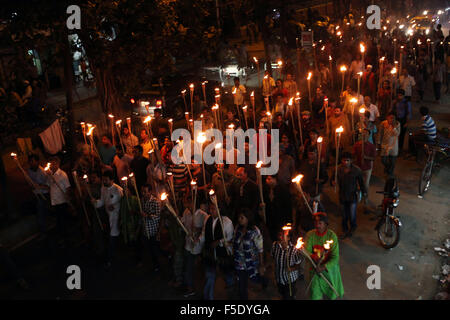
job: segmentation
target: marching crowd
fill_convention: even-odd
[[[174,164],[171,153],[175,143],[170,137],[172,123],[156,109],[149,128],[144,126],[122,126],[120,137],[103,134],[98,144],[80,143],[80,154],[70,173],[61,170],[59,157],[51,157],[45,169],[36,155],[29,156],[28,174],[38,188],[34,192],[45,196],[37,198],[41,232],[46,232],[46,218],[49,209],[55,213],[61,247],[67,246],[70,215],[76,213],[85,226],[87,240],[97,247],[95,232],[107,233],[106,268],[113,267],[118,242],[123,241],[135,254],[137,264],[141,266],[144,249],[150,252],[154,272],[159,272],[163,260],[168,259],[173,277],[168,285],[184,290],[185,298],[194,295],[198,264],[203,268],[203,299],[213,299],[217,273],[224,277],[227,290],[237,288],[240,299],[248,299],[249,279],[265,289],[268,285],[267,266],[272,265],[279,291],[283,299],[295,299],[297,281],[303,279],[304,272],[310,272],[310,298],[315,299],[342,297],[344,293],[339,266],[339,240],[351,238],[357,228],[357,206],[361,200],[365,213],[370,212],[368,194],[374,161],[380,156],[387,177],[395,175],[396,158],[403,151],[409,123],[415,111],[411,103],[415,89],[421,102],[429,76],[428,66],[432,65],[432,77],[436,101],[440,101],[441,84],[445,82],[444,55],[438,45],[432,51],[417,44],[418,39],[397,37],[402,53],[395,53],[385,38],[377,44],[376,38],[363,34],[365,51],[360,51],[360,41],[355,38],[351,45],[341,46],[324,42],[325,49],[318,56],[311,83],[313,96],[309,97],[307,87],[299,89],[293,72],[283,73],[276,81],[268,70],[262,80],[261,95],[256,97],[256,106],[244,85],[235,77],[232,90],[233,104],[220,105],[225,120],[218,124],[212,109],[204,107],[190,116],[203,123],[204,128],[235,129],[268,129],[267,144],[279,142],[279,172],[275,175],[264,176],[260,186],[256,165],[248,162],[252,143],[246,143],[244,149],[223,150],[224,160],[230,151],[235,160],[243,152],[246,164],[227,163],[211,165],[202,163]],[[336,188],[342,209],[342,233],[338,237],[328,226],[328,217],[320,197],[327,182]],[[423,124],[420,131],[409,137],[409,151],[415,152],[420,143],[436,139],[436,126],[426,106],[419,109]],[[306,255],[295,245],[298,237],[305,239],[304,249],[316,264],[314,268],[304,264]],[[332,51],[337,61],[332,71],[326,66]],[[300,190],[292,180],[299,172],[303,175]],[[280,141],[273,141],[270,132],[278,128]],[[444,41],[442,32],[438,26],[432,35]],[[337,69],[342,63],[349,67],[342,77]],[[169,199],[161,198],[163,194],[169,195]],[[402,61],[394,63],[400,57]]]

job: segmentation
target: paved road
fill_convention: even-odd
[[[431,188],[424,199],[417,199],[417,185],[421,168],[414,160],[400,157],[397,163],[396,174],[398,175],[401,194],[399,212],[403,225],[400,244],[392,250],[384,250],[377,242],[376,233],[373,229],[376,223],[374,215],[365,215],[361,212],[358,213],[358,229],[354,237],[340,242],[341,268],[345,291],[345,299],[432,299],[439,283],[431,277],[439,272],[440,258],[434,253],[433,248],[440,245],[443,239],[449,235],[450,207],[449,192],[450,170],[447,164],[433,177]],[[131,250],[121,244],[116,264],[110,272],[103,269],[100,258],[88,249],[78,245],[71,249],[59,250],[52,245],[52,240],[44,241],[35,240],[13,252],[12,256],[32,287],[31,291],[24,291],[16,286],[15,282],[0,273],[0,299],[75,299],[79,298],[98,299],[183,299],[182,294],[166,285],[170,279],[170,264],[164,259],[162,270],[158,273],[153,273],[149,256],[145,256],[144,267],[136,268]],[[449,96],[444,97],[444,103],[440,105],[433,104],[429,96],[424,104],[428,105],[439,128],[450,126]],[[324,199],[326,209],[330,216],[330,228],[340,233],[340,218],[333,187],[326,187]],[[82,282],[83,294],[70,292],[65,287],[67,266],[72,264],[80,265],[82,272]],[[383,188],[384,182],[382,167],[379,158],[376,162],[370,190],[370,198],[375,207],[381,202],[381,196],[374,192]],[[268,273],[272,276],[272,280],[265,292],[257,286],[250,287],[249,299],[279,299],[278,294],[273,282],[273,270],[269,268]],[[381,290],[368,290],[366,286],[367,267],[374,264],[381,267]],[[216,287],[216,299],[237,298],[236,292],[227,292],[224,288],[224,281],[219,276]],[[298,299],[304,299],[305,282],[301,281],[298,285]],[[418,103],[413,103],[414,117],[412,124],[418,126]],[[197,281],[196,286],[197,292],[201,292],[203,282]],[[200,265],[196,270],[200,276],[202,269]],[[199,299],[202,295],[197,295],[189,299]],[[79,239],[82,233],[75,229]]]

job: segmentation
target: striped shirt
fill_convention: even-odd
[[[432,140],[436,139],[436,126],[434,120],[428,115],[427,115],[423,117],[422,129],[425,133],[427,135],[428,139]]]
[[[173,180],[175,192],[185,191],[183,190],[187,187],[188,176],[188,170],[185,164],[175,164],[169,168],[168,172],[171,172],[173,175]]]
[[[159,229],[160,214],[161,208],[161,204],[159,200],[154,196],[152,194],[150,199],[145,199],[142,205],[142,209],[144,213],[150,215],[145,217],[144,220],[145,224],[146,232],[151,238],[157,236]]]
[[[290,283],[294,283],[299,277],[299,270],[294,270],[288,273],[287,266],[287,261],[289,261],[289,268],[299,264],[303,261],[300,251],[296,249],[292,243],[289,243],[289,245],[286,249],[282,247],[281,242],[274,242],[272,248],[272,255],[274,259],[275,265],[275,274],[277,283],[284,285],[288,285],[288,275],[290,279]]]

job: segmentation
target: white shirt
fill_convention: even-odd
[[[229,243],[233,240],[234,230],[232,222],[228,217],[224,216],[222,216],[222,220],[224,227],[223,227],[225,235],[225,240]],[[214,219],[213,220],[212,226],[212,230],[213,240],[214,238],[214,231],[217,223],[220,223],[218,217]],[[201,242],[204,243],[205,239],[205,227],[208,220],[209,219],[205,219],[205,222],[203,226],[202,234],[201,238]],[[220,248],[224,246],[223,241],[222,239],[219,244]],[[231,244],[229,245],[230,251],[232,251]],[[214,254],[216,258],[216,252],[214,249]]]
[[[43,188],[40,188],[39,185],[44,185],[49,186],[49,178],[42,167],[40,166],[39,165],[36,171],[33,171],[30,167],[27,172],[31,179],[36,185],[38,190],[34,189],[33,188],[33,193],[37,194],[41,193],[42,194],[48,194],[48,190]]]
[[[234,104],[242,106],[244,102],[244,95],[246,92],[246,91],[245,87],[241,84],[240,83],[239,87],[234,86],[232,91],[233,93],[236,89],[236,93],[233,94],[234,98]]]
[[[194,234],[194,229],[198,228],[202,228],[206,219],[208,218],[208,214],[204,211],[200,209],[197,209],[193,217],[190,210],[186,209],[183,214],[181,220],[190,234]],[[186,235],[185,242],[185,249],[189,252],[194,255],[200,254],[203,248],[204,242],[200,240],[195,243],[193,243],[190,236]],[[201,239],[201,237],[198,238]],[[194,238],[195,240],[195,235]]]
[[[51,172],[49,173],[50,177],[49,181],[50,193],[51,205],[54,206],[61,204],[68,203],[68,200],[66,195],[67,189],[71,186],[67,175],[64,171],[58,168],[58,169],[52,176]]]
[[[366,110],[370,112],[370,116],[369,121],[374,122],[380,115],[379,111],[376,105],[372,104],[371,103],[369,107],[368,108],[365,104],[364,107],[365,108],[369,110]]]
[[[97,208],[105,206],[105,211],[108,213],[110,226],[110,236],[118,236],[120,233],[118,222],[119,218],[120,205],[123,194],[123,189],[119,186],[114,183],[109,187],[101,186],[101,198],[96,201],[96,206]],[[111,211],[110,209],[111,205],[113,207]]]
[[[360,72],[364,72],[365,70],[365,65],[363,61],[361,60],[359,61],[353,60],[350,67],[350,74],[352,75],[353,79],[357,79],[358,77],[358,73]]]
[[[412,87],[416,85],[415,81],[413,77],[409,75],[405,76],[401,75],[399,78],[400,87],[405,91],[405,96],[412,96]]]

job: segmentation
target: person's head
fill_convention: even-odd
[[[276,175],[268,175],[266,178],[266,183],[269,187],[274,188],[277,184],[277,179]]]
[[[421,106],[419,110],[420,114],[423,116],[425,116],[429,114],[429,109],[425,106]]]
[[[387,122],[392,125],[393,125],[396,120],[396,116],[395,114],[391,112],[391,113],[388,114],[386,118]]]
[[[360,61],[361,59],[362,58],[360,53],[357,53],[356,56],[356,61]]]
[[[110,135],[108,134],[103,134],[101,140],[103,145],[108,146],[112,144]]]
[[[236,171],[236,177],[242,181],[243,182],[247,181],[248,177],[248,173],[246,172],[245,167],[239,167]]]
[[[227,113],[227,117],[230,121],[231,120],[234,118],[234,115],[232,111],[230,110],[228,110]]]
[[[150,184],[145,184],[141,187],[141,191],[142,195],[145,199],[150,199],[152,191],[152,188]]]
[[[288,73],[286,77],[287,82],[288,81],[291,81],[292,79],[292,75]]]
[[[138,158],[142,156],[143,156],[143,147],[141,145],[137,145],[133,147],[133,156],[134,158]]]
[[[282,123],[283,121],[283,117],[281,113],[276,113],[275,116],[275,121],[278,123]]]
[[[334,111],[333,109],[335,117],[339,117],[341,115],[341,111],[342,111],[340,106],[337,105],[334,109]]]
[[[302,119],[303,121],[307,121],[310,120],[311,115],[309,111],[303,111],[302,114]]]
[[[370,96],[365,96],[364,99],[364,103],[368,108],[371,104],[371,100]]]
[[[146,130],[144,129],[142,129],[140,135],[142,140],[144,140],[144,141],[148,139],[148,135]]]
[[[255,219],[253,211],[247,208],[242,208],[244,209],[241,209],[238,215],[238,222],[241,227],[244,227],[248,229],[253,229],[255,225]]]
[[[276,86],[279,88],[283,87],[282,86],[282,80],[281,79],[277,79],[276,82]]]
[[[317,159],[317,149],[313,147],[309,147],[308,150],[307,155],[309,163],[310,162],[315,162]]]
[[[113,170],[105,170],[102,175],[102,180],[103,186],[108,187],[112,186],[114,177],[114,173]]]
[[[399,100],[400,100],[404,99],[405,95],[405,91],[403,89],[399,89],[398,91],[397,89],[397,96]]]
[[[56,156],[54,156],[49,159],[50,167],[51,172],[54,173],[60,168],[60,158]]]
[[[239,77],[234,77],[234,83],[237,88],[240,84],[240,80]]]
[[[389,89],[390,87],[390,82],[388,80],[384,80],[382,85],[383,89]]]
[[[127,126],[123,127],[123,134],[124,136],[128,136],[130,133],[130,132]]]
[[[39,159],[38,155],[34,154],[30,154],[28,158],[30,168],[35,171],[39,166]]]
[[[352,156],[351,153],[347,152],[344,152],[342,155],[341,160],[342,164],[346,167],[350,167],[351,165],[352,160]]]
[[[322,94],[322,88],[321,87],[317,87],[316,91],[316,95],[319,96]]]
[[[208,202],[208,210],[210,214],[214,219],[218,217],[218,214],[217,209],[214,203],[210,200]]]
[[[319,135],[318,131],[316,129],[312,129],[309,133],[309,136],[312,142],[316,143],[317,139]]]
[[[318,233],[322,234],[327,230],[328,226],[328,217],[326,213],[322,212],[318,212],[314,214],[314,220],[315,228],[317,229]]]
[[[402,73],[402,75],[407,76],[408,74],[408,70],[405,68],[403,68]]]
[[[162,112],[160,108],[156,108],[155,110],[154,108],[154,114],[155,118],[157,118],[161,117],[162,113]]]
[[[353,95],[354,92],[351,86],[349,85],[347,85],[346,90],[349,95]]]
[[[289,144],[289,136],[288,138],[287,134],[282,134],[281,140],[282,144]]]

